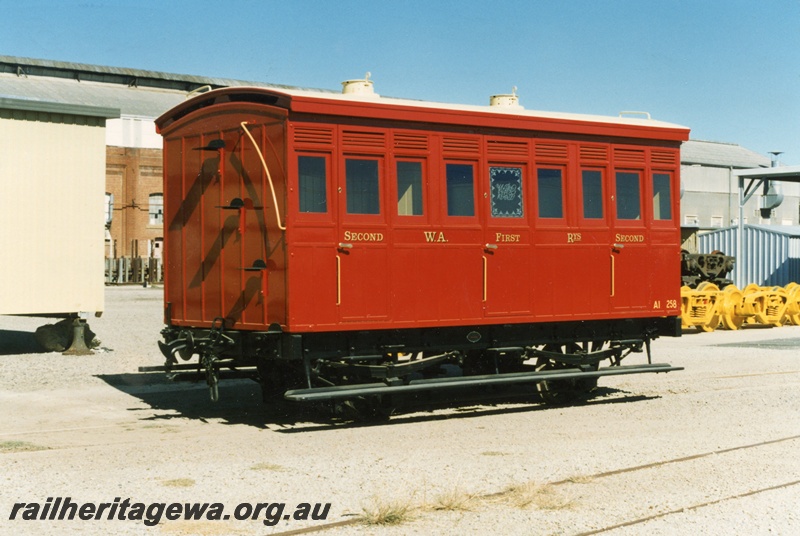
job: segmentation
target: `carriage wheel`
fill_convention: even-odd
[[[723,291],[721,298],[720,308],[722,312],[721,317],[722,324],[726,329],[733,330],[739,330],[745,321],[745,317],[741,312],[743,297],[742,292],[734,285],[727,285]]]
[[[713,305],[714,310],[712,312],[707,323],[697,325],[698,329],[704,332],[712,332],[716,330],[721,321],[721,316],[720,312],[721,308],[719,303],[716,300]],[[710,282],[701,282],[696,289],[699,292],[719,292],[718,286]]]
[[[787,294],[787,307],[783,324],[790,324],[795,326],[800,325],[800,285],[793,282],[786,285],[785,290]]]
[[[588,379],[543,380],[536,383],[536,388],[539,398],[548,405],[562,405],[571,403],[585,396],[597,387],[597,377]],[[586,352],[599,351],[606,341],[594,341],[581,343],[570,343],[566,345],[548,345],[544,346],[545,351],[574,354],[582,350]],[[574,367],[545,358],[538,358],[536,364],[536,371],[557,370]]]
[[[333,406],[333,411],[334,415],[358,422],[376,422],[387,421],[395,413],[396,409],[392,404],[390,395],[379,395],[375,396],[357,397],[351,399],[335,402]]]

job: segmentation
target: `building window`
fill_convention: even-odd
[[[163,225],[163,193],[155,193],[149,195],[149,221],[150,225]]]
[[[474,181],[473,166],[468,164],[446,164],[446,171],[447,199],[447,212],[448,216],[474,216]]]
[[[379,176],[377,160],[366,160],[346,159],[346,201],[348,214],[380,214]]]
[[[113,194],[106,192],[105,195],[105,207],[104,211],[105,215],[105,222],[107,226],[112,222],[113,216],[114,197]]]
[[[518,167],[490,167],[491,206],[492,217],[519,218],[523,218],[522,179],[522,169]]]
[[[327,196],[326,159],[322,157],[298,156],[298,163],[299,187],[299,208],[300,212],[309,213],[327,213]]]
[[[422,172],[422,163],[417,161],[398,161],[396,164],[398,201],[397,208],[397,214],[403,216],[418,216],[423,215]]]

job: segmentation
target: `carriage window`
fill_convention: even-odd
[[[540,218],[563,218],[562,170],[558,169],[537,169],[538,189],[538,206]]]
[[[378,160],[363,160],[347,159],[346,164],[346,202],[348,214],[380,214],[380,208]]]
[[[640,198],[640,178],[638,172],[616,172],[616,204],[617,218],[624,220],[637,220],[641,219]]]
[[[326,159],[322,157],[298,156],[299,192],[300,212],[311,213],[323,213],[327,212],[326,177]]]
[[[671,205],[670,182],[670,174],[656,173],[653,176],[653,216],[655,220],[671,220]]]
[[[521,168],[513,167],[490,167],[491,206],[492,217],[498,217],[519,218],[523,217],[522,184],[522,172]]]
[[[468,164],[446,164],[446,171],[447,195],[447,212],[448,216],[474,216],[474,193],[473,166]]]
[[[602,171],[596,170],[582,170],[583,216],[586,219],[603,219],[603,213],[602,178]]]
[[[397,161],[396,165],[397,177],[398,202],[397,211],[398,215],[407,216],[415,216],[423,214],[422,177],[422,162]]]

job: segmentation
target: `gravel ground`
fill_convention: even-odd
[[[159,288],[109,287],[105,315],[90,322],[102,345],[93,356],[73,357],[36,352],[32,332],[45,320],[0,316],[0,534],[273,534],[346,520],[381,509],[398,517],[398,525],[351,524],[326,530],[323,534],[587,534],[596,531],[616,535],[691,534],[800,534],[800,327],[760,328],[660,339],[653,343],[654,361],[686,367],[668,374],[601,378],[597,397],[575,407],[549,408],[533,403],[478,404],[399,414],[387,424],[366,426],[334,422],[317,413],[262,406],[258,385],[245,379],[221,384],[219,404],[210,403],[204,384],[169,383],[160,375],[137,374],[138,366],[163,363],[156,344],[162,324],[162,294]],[[288,513],[299,503],[331,503],[327,520],[281,520],[274,526],[264,525],[265,513],[255,520],[165,520],[153,527],[134,520],[37,520],[9,519],[14,503],[45,503],[48,497],[71,497],[73,502],[113,502],[116,497],[142,503],[220,502],[230,514],[239,503],[284,502]],[[628,357],[626,364],[644,363],[644,355]]]

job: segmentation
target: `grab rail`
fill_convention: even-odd
[[[280,230],[285,231],[286,227],[281,222],[280,212],[273,182],[267,164],[257,142],[246,127],[247,122],[240,122],[241,127],[253,144],[259,157],[268,180],[270,187],[273,203],[274,202],[277,225]]]

